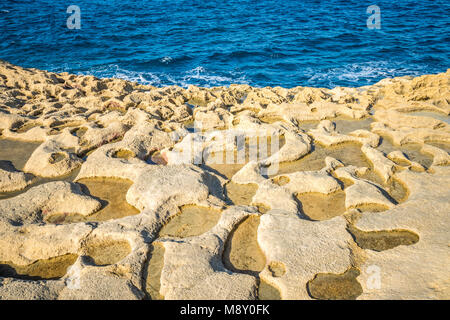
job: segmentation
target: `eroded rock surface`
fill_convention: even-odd
[[[449,269],[450,129],[450,70],[443,74],[388,79],[360,88],[253,88],[247,85],[210,88],[152,87],[117,79],[106,79],[25,69],[0,61],[0,299],[387,299],[450,299]]]

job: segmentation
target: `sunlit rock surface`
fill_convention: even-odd
[[[247,85],[210,88],[152,87],[117,79],[105,79],[25,69],[0,61],[0,299],[425,299],[449,299],[450,191],[450,124],[450,71],[441,74],[385,79],[376,84],[359,88],[253,88]]]

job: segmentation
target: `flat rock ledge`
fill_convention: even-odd
[[[204,299],[249,300],[261,298],[262,283],[269,285],[283,299],[449,299],[450,193],[450,70],[442,74],[385,79],[373,85],[357,88],[255,88],[245,85],[210,88],[172,86],[161,88],[115,79],[104,79],[23,68],[0,61],[0,148],[0,191],[0,299],[146,299],[156,297],[149,292],[150,282],[160,299]],[[246,218],[259,217],[253,247],[259,247],[265,259],[265,267],[258,271],[229,270],[223,256],[226,244]],[[181,214],[185,205],[220,211],[217,224],[195,237],[159,236],[160,230]],[[108,187],[108,181],[127,181],[130,186],[123,194],[122,206],[134,207],[134,214],[121,216],[121,208],[112,219],[92,219],[114,201],[96,195],[86,182],[100,177]],[[270,152],[248,160],[252,141],[262,141],[263,136],[271,146]],[[239,189],[243,204],[235,204],[226,189],[231,182]],[[222,153],[238,158],[241,150],[245,161],[222,163]],[[342,295],[344,285],[350,281],[355,289],[353,296]],[[162,250],[158,262],[153,249],[157,244]],[[181,228],[196,228],[188,222]],[[157,272],[147,271],[156,264]],[[54,223],[53,217],[65,217]]]

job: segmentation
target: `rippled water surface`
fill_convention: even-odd
[[[191,84],[206,86],[228,85],[232,83],[246,83],[256,86],[274,86],[293,87],[299,85],[323,87],[368,85],[388,76],[414,75],[442,72],[449,68],[450,34],[450,1],[396,1],[378,0],[374,3],[359,1],[334,1],[292,0],[278,1],[260,0],[256,1],[142,0],[75,0],[71,2],[56,0],[2,0],[0,4],[0,58],[21,66],[94,75],[101,77],[117,77],[159,86],[176,84],[184,86]],[[71,15],[65,12],[71,3],[81,8],[81,30],[68,30],[66,20]],[[379,5],[381,12],[381,29],[369,29],[366,24],[369,14],[365,13],[370,4]]]

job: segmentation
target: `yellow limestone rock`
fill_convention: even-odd
[[[164,258],[165,263],[161,273],[161,286],[160,293],[167,299],[220,299],[225,300],[256,299],[257,281],[255,277],[246,274],[232,273],[225,268],[221,259],[226,239],[235,225],[251,214],[256,212],[243,207],[234,206],[224,211],[222,217],[214,228],[200,236],[178,239],[165,238],[160,240],[165,249]]]
[[[356,223],[356,227],[364,231],[392,230],[397,229],[412,231],[419,236],[419,241],[413,245],[396,247],[385,251],[378,252],[369,250],[365,251],[366,259],[363,269],[368,271],[362,273],[358,279],[363,287],[364,292],[359,298],[364,299],[448,299],[450,295],[450,284],[448,274],[448,266],[450,262],[450,257],[448,248],[450,241],[448,230],[450,222],[448,212],[449,206],[448,202],[450,186],[449,167],[435,168],[436,174],[422,173],[416,173],[409,171],[402,171],[398,175],[407,185],[410,189],[410,195],[407,201],[390,210],[378,213],[364,213]]]
[[[345,230],[347,221],[342,217],[338,217],[325,221],[308,221],[281,210],[272,210],[260,217],[260,224],[258,230],[258,242],[266,257],[267,261],[280,261],[285,265],[286,271],[282,276],[276,277],[266,268],[261,272],[260,277],[280,290],[282,299],[310,299],[305,285],[318,273],[343,273],[351,266],[350,253],[347,243],[351,240],[351,236]],[[324,236],[326,234],[334,234],[330,237]]]

